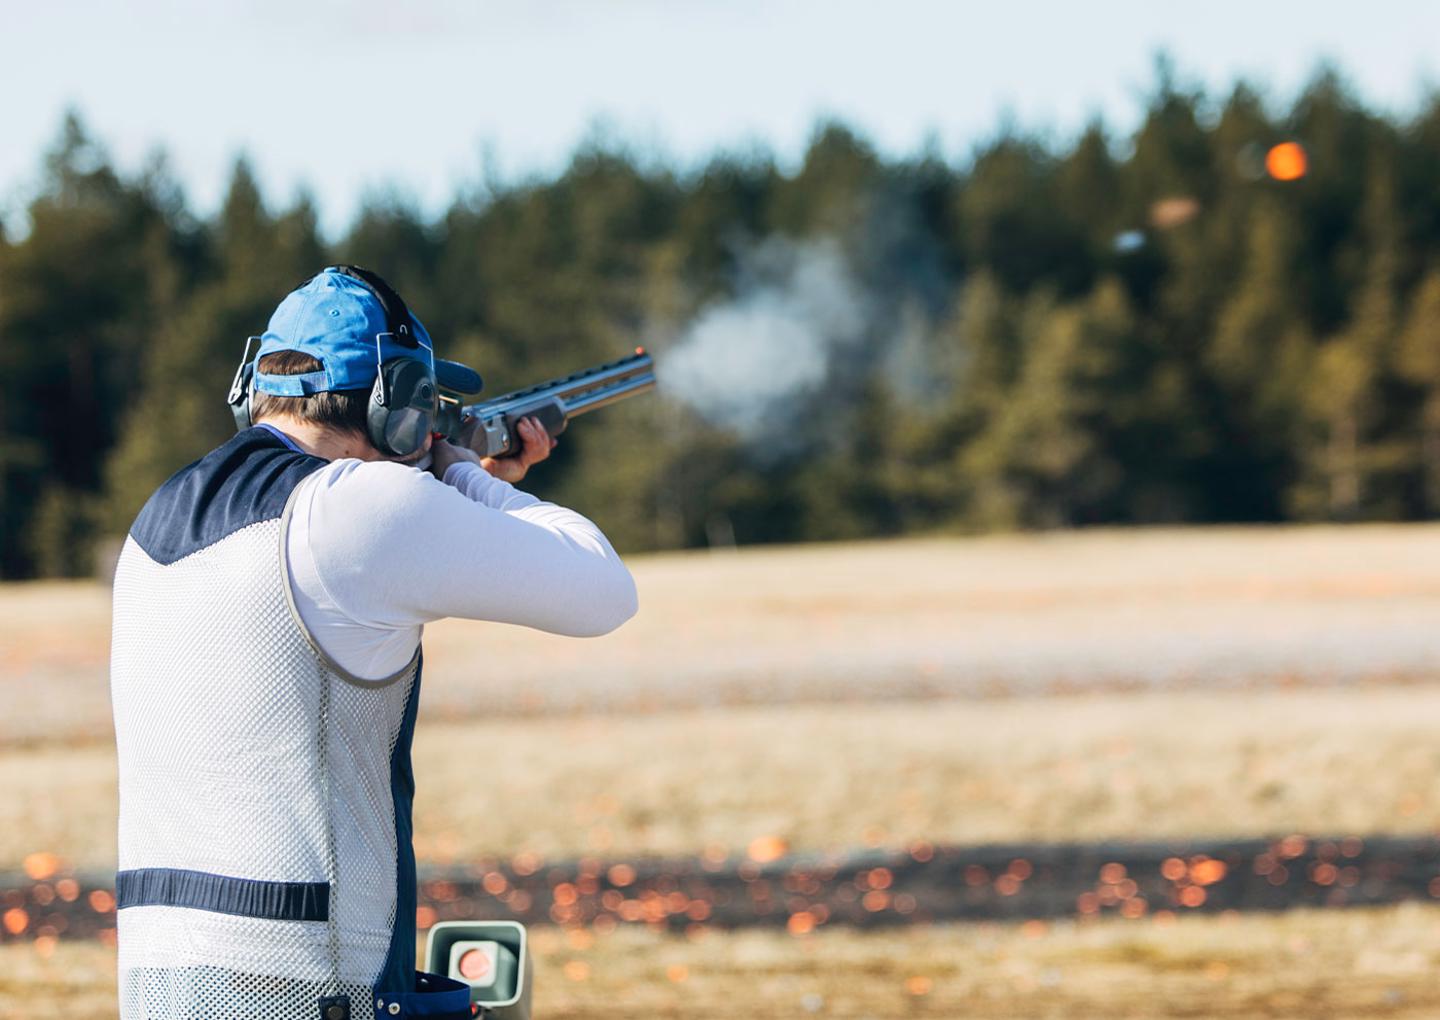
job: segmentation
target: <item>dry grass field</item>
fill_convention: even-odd
[[[824,928],[799,938],[768,931],[708,932],[693,939],[626,927],[604,935],[539,927],[531,933],[536,958],[535,1015],[542,1020],[588,1020],[597,1016],[657,1020],[714,1020],[824,1017],[865,1018],[1119,1020],[1123,1018],[1301,1018],[1311,1020],[1428,1020],[1440,1014],[1440,986],[1433,977],[1440,960],[1440,907],[1409,905],[1387,909],[1181,918],[1167,925],[1152,920],[960,925],[867,932]],[[0,947],[0,1015],[9,1020],[109,1019],[115,1017],[113,953],[96,943],[61,944],[44,957],[28,944]]]
[[[1440,686],[1202,692],[1109,692],[1061,697],[681,710],[634,715],[423,722],[417,732],[417,850],[423,863],[532,852],[549,857],[691,854],[718,844],[737,851],[759,836],[777,836],[796,850],[996,841],[1279,835],[1294,831],[1334,834],[1433,831],[1440,827],[1440,743],[1433,733],[1440,714]],[[0,757],[0,871],[15,871],[27,853],[50,851],[83,870],[113,868],[114,759],[108,744],[11,748]]]
[[[1433,735],[1440,701],[1440,527],[1122,532],[796,548],[636,558],[642,614],[614,636],[580,642],[490,625],[448,622],[429,628],[422,719],[417,735],[417,849],[426,864],[527,852],[549,857],[687,854],[776,836],[794,850],[984,841],[1426,832],[1440,828],[1440,743]],[[1400,909],[1088,924],[942,926],[867,933],[827,929],[799,938],[772,932],[711,933],[698,941],[629,928],[605,935],[538,930],[540,1015],[934,1017],[1440,1016],[1440,988],[1427,975],[1440,960],[1440,907]],[[114,777],[106,685],[108,592],[86,584],[0,586],[0,858],[1,874],[42,850],[79,869],[113,867]],[[112,1016],[113,956],[101,945],[61,943],[47,960],[30,944],[0,948],[0,1017]]]
[[[636,557],[633,562],[641,599],[641,614],[612,636],[580,641],[510,627],[447,620],[426,630],[426,713],[447,718],[753,703],[918,698],[1113,686],[1230,686],[1289,678],[1318,683],[1440,675],[1440,525],[1084,532],[1050,535],[897,541]],[[108,592],[93,584],[0,585],[0,743],[108,740]]]

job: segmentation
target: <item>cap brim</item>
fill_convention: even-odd
[[[466,395],[479,393],[483,387],[483,381],[478,372],[462,364],[437,358],[434,363],[437,383],[441,389]]]

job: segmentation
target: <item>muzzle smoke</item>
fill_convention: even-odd
[[[833,377],[840,360],[858,355],[873,321],[871,302],[849,268],[838,244],[828,240],[800,242],[775,237],[740,254],[737,297],[704,308],[656,367],[662,392],[686,404],[710,424],[731,430],[749,442],[792,424]]]

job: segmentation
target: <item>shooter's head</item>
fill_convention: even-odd
[[[430,334],[401,298],[380,276],[356,266],[331,266],[286,296],[272,315],[253,361],[243,362],[229,397],[240,427],[268,418],[308,423],[364,438],[380,455],[404,460],[420,454],[428,447],[440,408],[441,390],[462,394],[478,392],[482,384],[479,375],[462,364],[435,358]]]

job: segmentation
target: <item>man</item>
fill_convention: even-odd
[[[519,425],[523,452],[497,462],[431,437],[437,386],[472,393],[480,379],[466,367],[435,359],[425,328],[383,280],[357,267],[330,267],[282,300],[232,396],[239,434],[164,483],[141,511],[124,546],[115,581],[112,687],[120,779],[118,914],[121,1014],[123,1018],[313,1020],[470,1017],[467,988],[444,977],[415,974],[415,877],[409,814],[413,789],[409,754],[419,692],[422,625],[447,616],[512,623],[568,635],[601,635],[636,612],[635,585],[603,534],[585,517],[512,488],[555,444],[535,420]]]

